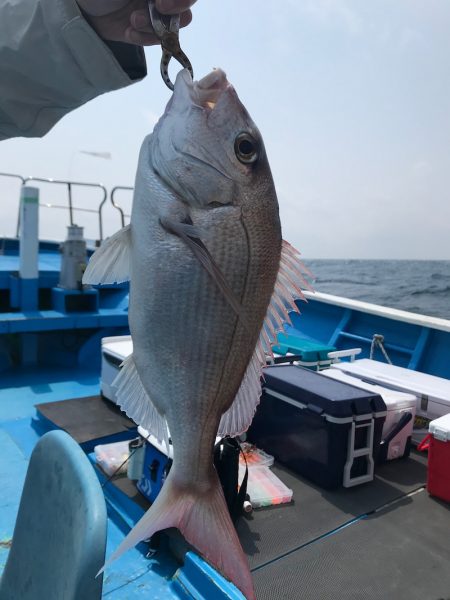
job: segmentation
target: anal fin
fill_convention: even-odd
[[[116,395],[118,404],[127,415],[136,423],[141,426],[154,436],[160,441],[165,443],[167,448],[169,447],[167,423],[164,417],[159,413],[146,392],[139,376],[132,353],[130,356],[126,358],[119,372],[112,384],[116,391]]]
[[[248,366],[241,384],[235,399],[230,407],[222,416],[219,426],[218,435],[223,436],[227,435],[234,436],[244,433],[250,425],[258,405],[261,394],[261,378],[263,367],[260,357],[257,352],[255,352]]]

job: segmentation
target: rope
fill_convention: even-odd
[[[383,344],[384,342],[384,336],[380,334],[374,334],[373,337],[370,350],[370,359],[374,359],[373,358],[375,352],[375,348],[378,347],[381,351],[383,353],[384,357],[388,363],[392,365],[393,364],[388,355],[385,349]]]

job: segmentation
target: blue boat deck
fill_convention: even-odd
[[[29,369],[2,374],[0,396],[0,570],[4,567],[9,547],[29,459],[32,451],[40,436],[45,432],[35,417],[35,404],[52,401],[97,394],[99,389],[98,373],[81,370],[61,370]],[[163,557],[148,560],[137,548],[128,553],[118,565],[107,570],[104,582],[104,597],[113,598],[148,598],[149,589],[155,597],[168,598],[179,598],[179,595],[168,588],[167,581],[172,577],[178,566],[174,559],[166,552]],[[107,556],[113,551],[124,537],[123,529],[117,524],[117,517],[108,519],[108,531]]]
[[[35,405],[50,402],[99,395],[99,369],[94,370],[71,368],[23,368],[2,372],[0,380],[0,575],[5,565],[12,537],[23,485],[31,453],[38,440],[48,430],[47,423],[37,417]],[[195,589],[195,580],[202,579],[201,587],[212,590],[205,598],[225,598],[235,600],[242,598],[240,593],[198,557],[190,553],[182,569],[172,554],[163,544],[153,558],[146,558],[147,547],[143,544],[131,550],[105,571],[103,597],[120,600],[141,598],[166,600],[192,598],[191,593],[200,598]],[[129,500],[111,484],[106,483],[104,475],[97,471],[100,481],[106,484],[104,489],[108,512],[108,531],[106,557],[112,554],[130,529],[142,515],[144,510]]]
[[[254,512],[252,519],[241,519],[238,531],[252,569],[258,599],[270,600],[275,598],[325,600],[336,596],[328,596],[323,579],[315,588],[309,572],[321,561],[320,547],[327,557],[330,548],[339,553],[341,562],[348,562],[348,547],[352,540],[358,540],[377,514],[376,532],[380,529],[384,517],[398,510],[399,518],[413,511],[415,519],[420,519],[420,513],[414,513],[414,506],[423,511],[423,519],[427,518],[426,509],[438,510],[441,528],[442,512],[448,514],[448,509],[429,499],[424,487],[426,474],[424,457],[414,456],[403,463],[403,474],[399,475],[394,461],[381,468],[373,484],[335,492],[327,492],[297,477],[286,469],[278,467],[276,471],[283,481],[294,490],[294,504]],[[46,430],[45,420],[36,418],[35,404],[97,395],[99,391],[99,371],[76,368],[23,368],[4,372],[1,377],[0,392],[0,572],[5,564],[28,462],[32,449],[39,438]],[[238,591],[191,552],[182,568],[165,546],[151,559],[145,557],[145,545],[128,552],[108,569],[105,575],[103,597],[122,599],[128,598],[195,599],[243,599]],[[109,483],[104,486],[108,509],[108,531],[107,556],[111,554],[144,510],[121,495],[115,486]],[[370,552],[374,552],[374,560],[380,560],[379,552],[369,539],[359,540],[367,556],[352,558],[361,562],[360,570],[371,564]],[[423,599],[424,586],[418,586],[417,592],[409,590],[406,595],[363,596],[349,595],[341,598]],[[411,549],[403,548],[403,566],[417,550],[417,540],[412,540]],[[426,558],[442,578],[443,560]],[[391,534],[394,548],[401,544],[399,536],[412,534],[406,530]],[[296,573],[295,591],[288,579],[293,568]],[[299,565],[310,566],[302,577]],[[378,570],[389,567],[387,563],[378,565]],[[353,589],[351,582],[347,581],[349,592]],[[98,471],[100,482],[106,478]],[[448,576],[439,590],[450,581]],[[402,574],[407,577],[413,574],[409,571]]]

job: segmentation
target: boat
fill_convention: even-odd
[[[8,562],[20,502],[33,502],[29,481],[23,486],[33,451],[52,432],[66,431],[72,442],[50,438],[63,453],[66,445],[75,469],[86,457],[101,486],[107,509],[106,557],[110,555],[149,505],[128,477],[108,477],[96,464],[94,448],[98,445],[133,440],[138,436],[137,427],[101,394],[101,342],[104,338],[127,336],[128,284],[85,288],[64,285],[62,254],[82,240],[74,222],[75,211],[69,190],[80,182],[55,182],[66,186],[69,194],[67,208],[69,243],[61,252],[61,242],[38,240],[36,216],[42,203],[35,188],[43,179],[17,177],[21,187],[20,235],[0,240],[0,577]],[[250,516],[240,518],[236,527],[250,564],[258,600],[281,599],[332,599],[434,600],[450,597],[450,576],[448,572],[450,512],[449,505],[430,496],[427,491],[427,455],[413,448],[409,456],[377,465],[372,482],[328,491],[276,461],[273,471],[294,493],[292,503],[253,511]],[[353,365],[363,358],[431,376],[450,386],[450,321],[319,293],[305,292],[307,302],[299,302],[300,314],[294,314],[284,337],[280,336],[276,361],[316,370],[336,364]],[[110,599],[140,598],[157,599],[240,600],[243,594],[170,531],[158,538],[158,547],[144,542],[107,567],[92,596],[79,594],[78,598],[102,597]],[[89,256],[103,239],[102,212],[106,202],[119,212],[123,223],[126,215],[105,190],[94,213],[99,223],[99,238],[85,250]],[[66,578],[75,566],[63,558],[43,576],[56,579]],[[48,545],[46,539],[37,540],[27,540],[36,560]],[[80,452],[70,449],[74,439]]]

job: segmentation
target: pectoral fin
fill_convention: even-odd
[[[181,238],[198,260],[202,266],[210,275],[228,303],[237,315],[246,328],[246,318],[242,306],[227,281],[223,273],[206,247],[200,238],[201,230],[197,229],[193,224],[176,222],[163,217],[160,221],[163,228],[167,231]]]
[[[83,284],[92,284],[90,285],[121,283],[130,279],[130,260],[131,232],[130,225],[129,224],[102,243],[102,244],[94,253],[89,262],[86,270],[83,276]]]

